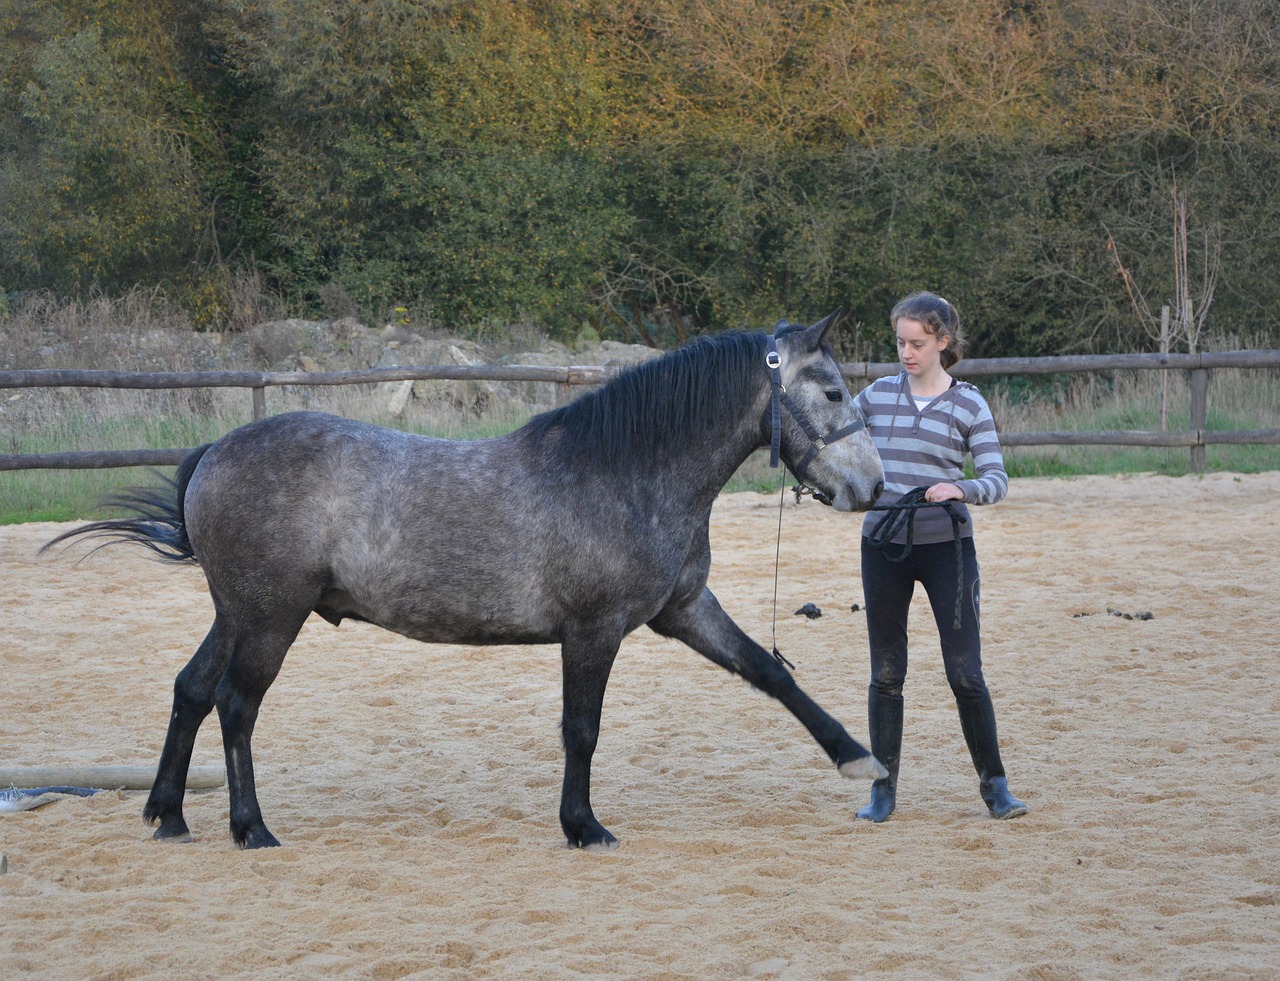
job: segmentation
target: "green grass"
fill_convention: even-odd
[[[1169,476],[1181,476],[1192,473],[1190,451],[1186,448],[1113,447],[1020,447],[1005,449],[1006,467],[1012,479],[1030,477],[1066,477],[1090,474],[1113,475],[1117,474],[1154,473]],[[1208,446],[1205,455],[1205,472],[1228,472],[1251,473],[1280,470],[1280,446]]]
[[[40,470],[0,472],[0,525],[40,521],[68,521],[105,514],[96,507],[100,500],[127,487],[153,484],[156,478],[143,468],[103,470]],[[1155,473],[1178,477],[1191,472],[1190,450],[1183,448],[1113,447],[1005,447],[1005,459],[1010,478],[1065,477],[1093,474]],[[87,430],[66,422],[39,434],[27,433],[10,452],[33,453],[72,449],[110,448],[127,449],[193,446],[214,438],[233,427],[122,419],[110,426],[110,438],[97,439]],[[1207,446],[1204,467],[1209,472],[1258,472],[1280,470],[1280,446],[1228,446]],[[747,460],[726,487],[726,491],[778,494],[783,476],[768,467],[768,451],[759,451]],[[512,425],[489,422],[451,431],[424,431],[430,435],[445,435],[457,438],[486,438],[508,431]],[[1117,425],[1114,417],[1106,417],[1085,428],[1148,428],[1142,420],[1133,425]],[[1210,428],[1257,428],[1243,420],[1213,420]],[[795,481],[787,474],[786,487]]]
[[[249,419],[246,393],[225,389],[220,392],[50,392],[0,406],[0,450],[11,454],[76,450],[190,447],[216,438]],[[1159,383],[1155,373],[1116,373],[1114,377],[1092,376],[1042,390],[982,385],[1002,431],[1158,430]],[[95,516],[97,501],[124,488],[155,483],[154,476],[138,468],[82,471],[43,470],[0,472],[0,524],[39,521],[66,521]],[[1005,446],[1006,465],[1012,479],[1149,472],[1179,477],[1192,471],[1188,448]],[[1216,372],[1210,387],[1209,430],[1280,428],[1280,377],[1270,372]],[[302,404],[288,404],[284,392],[271,395],[271,412],[304,406],[325,409],[426,434],[459,438],[483,438],[498,435],[521,423],[521,419],[464,420],[428,416],[396,421],[369,410],[370,400],[352,387],[352,391],[302,392],[289,396]],[[1252,472],[1280,470],[1280,446],[1207,446],[1204,461],[1207,471]],[[768,467],[768,453],[764,450],[751,455],[725,489],[778,495],[783,476]],[[1188,413],[1185,386],[1173,385],[1169,392],[1168,429],[1185,429]]]
[[[1159,431],[1159,379],[1153,372],[1126,376],[1079,378],[1065,391],[1059,390],[1052,399],[1025,398],[1014,403],[998,390],[992,397],[1002,431],[1092,431],[1115,430]],[[1034,447],[1005,447],[1005,461],[1010,477],[1060,477],[1096,474],[1155,473],[1178,477],[1192,472],[1190,448],[1123,446],[1038,446]],[[1221,431],[1280,428],[1280,397],[1274,372],[1219,371],[1210,384],[1206,431]],[[1280,470],[1280,445],[1212,445],[1205,448],[1205,472],[1257,472]],[[1189,427],[1189,407],[1184,378],[1174,373],[1168,395],[1167,430],[1180,431]]]
[[[159,481],[150,468],[117,468],[92,470],[33,470],[0,472],[0,525],[42,521],[67,521],[108,515],[112,512],[99,506],[102,500],[129,487],[154,485]],[[167,419],[127,416],[112,419],[107,425],[85,417],[64,416],[48,426],[30,428],[20,437],[8,437],[3,452],[22,454],[101,449],[158,449],[194,447],[217,438],[248,419],[228,419],[221,417]],[[506,433],[514,424],[497,421],[485,421],[466,426],[404,426],[421,434],[469,439],[486,438]],[[173,468],[154,468],[169,475]]]

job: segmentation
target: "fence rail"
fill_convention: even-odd
[[[1190,374],[1191,409],[1188,429],[1182,431],[1000,432],[1004,446],[1065,445],[1110,445],[1190,448],[1192,469],[1203,470],[1205,446],[1221,444],[1280,445],[1280,429],[1206,430],[1208,384],[1212,369],[1280,369],[1280,349],[1192,354],[1125,354],[964,360],[950,370],[959,377],[976,377],[1079,373],[1116,370],[1181,370]],[[266,391],[269,387],[342,385],[431,380],[547,382],[566,387],[602,384],[617,370],[602,366],[456,365],[395,366],[391,367],[337,372],[203,371],[199,372],[127,372],[81,369],[0,370],[0,388],[46,388],[73,387],[131,389],[245,388],[252,392],[254,419],[266,416]],[[190,450],[181,448],[156,450],[88,451],[33,454],[0,454],[0,472],[31,469],[92,469],[177,465]],[[843,375],[852,380],[870,380],[899,372],[897,363],[858,362],[841,364]]]

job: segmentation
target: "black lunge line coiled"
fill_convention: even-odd
[[[914,518],[917,511],[926,507],[942,507],[952,522],[957,582],[957,589],[953,629],[959,630],[961,626],[964,591],[964,563],[960,527],[968,519],[954,508],[952,501],[930,502],[925,500],[926,487],[916,487],[891,504],[874,507],[870,510],[887,512],[876,522],[867,538],[869,546],[882,552],[886,560],[893,562],[902,562],[909,556],[913,545]],[[890,555],[886,548],[905,525],[905,542],[899,555]]]

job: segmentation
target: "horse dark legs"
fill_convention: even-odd
[[[866,749],[851,738],[843,726],[816,704],[796,683],[788,671],[762,647],[746,635],[725,613],[712,593],[704,588],[696,599],[686,606],[673,606],[665,609],[648,624],[655,631],[683,642],[713,662],[742,677],[755,687],[781,702],[807,729],[845,776],[879,778],[887,777],[887,771]]]
[[[590,801],[591,763],[598,739],[603,699],[609,676],[621,639],[621,632],[607,639],[597,637],[566,639],[562,645],[563,697],[562,733],[565,751],[565,764],[560,811],[560,823],[570,846],[596,850],[617,848],[617,839],[596,820]]]
[[[214,691],[230,657],[234,642],[227,631],[225,620],[218,615],[200,647],[175,680],[173,705],[166,738],[155,778],[143,813],[146,821],[160,824],[153,836],[159,840],[190,840],[190,834],[182,812],[188,770],[198,729],[214,705]]]
[[[280,843],[264,825],[257,797],[252,763],[251,738],[264,691],[247,691],[224,679],[218,688],[217,703],[222,728],[230,799],[230,829],[234,842],[243,848],[276,847]]]
[[[230,803],[230,832],[236,844],[244,848],[275,847],[280,843],[265,826],[257,798],[252,759],[251,740],[262,699],[277,675],[287,652],[301,626],[301,619],[292,628],[255,631],[253,643],[241,642],[216,688],[215,698],[222,730]]]

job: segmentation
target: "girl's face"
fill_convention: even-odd
[[[910,375],[927,377],[941,369],[941,353],[949,344],[950,338],[945,335],[930,333],[921,321],[903,317],[896,322],[897,345],[899,360]]]

